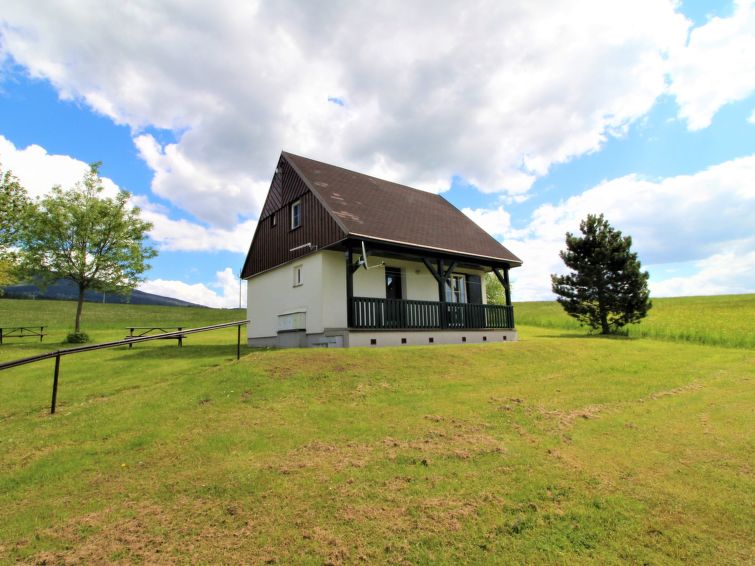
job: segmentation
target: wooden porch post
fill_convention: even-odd
[[[505,299],[507,307],[512,305],[511,298],[510,286],[509,275],[509,268],[507,265],[504,269],[504,283]]]
[[[351,246],[347,244],[346,259],[346,275],[347,305],[347,324],[348,328],[352,328],[354,323],[353,300],[353,275],[354,271],[353,266],[353,252]]]
[[[446,282],[443,261],[442,259],[437,259],[437,272],[439,275],[438,279],[439,299],[440,304],[439,307],[439,322],[440,328],[447,328],[447,312],[445,286]]]

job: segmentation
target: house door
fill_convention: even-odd
[[[385,268],[386,288],[386,299],[402,299],[401,271],[400,268],[387,267]]]
[[[401,272],[400,268],[390,267],[385,267],[386,296],[386,301],[384,314],[386,327],[400,328],[401,324],[403,304],[399,301],[403,298]]]

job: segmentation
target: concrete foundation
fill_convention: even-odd
[[[308,334],[303,330],[280,332],[276,336],[248,339],[248,346],[255,347],[298,348],[303,347],[371,347],[417,345],[479,343],[515,341],[518,339],[516,330],[508,329],[468,330],[403,330],[399,331],[330,329],[322,333]]]

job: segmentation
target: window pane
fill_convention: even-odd
[[[301,224],[301,203],[298,201],[291,205],[291,229],[298,228]]]
[[[386,288],[386,298],[391,299],[403,299],[402,295],[401,272],[400,268],[387,267],[385,268]]]

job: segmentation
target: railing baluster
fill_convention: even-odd
[[[363,297],[354,297],[352,303],[354,328],[371,329],[399,329],[464,328],[469,329],[514,328],[513,306],[502,305],[459,303]]]

